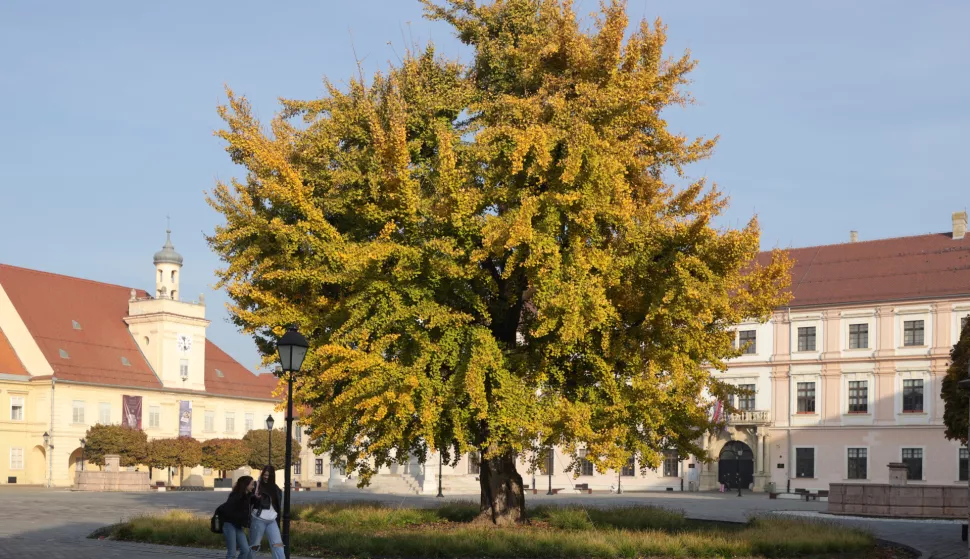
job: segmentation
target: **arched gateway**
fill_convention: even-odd
[[[718,482],[730,489],[742,488],[747,489],[754,483],[754,455],[752,449],[746,444],[740,441],[730,441],[724,445],[719,455],[718,464]]]

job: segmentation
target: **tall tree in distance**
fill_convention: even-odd
[[[86,446],[85,451],[86,461],[103,467],[105,463],[104,456],[112,454],[119,455],[121,467],[137,466],[146,462],[148,442],[145,431],[119,425],[106,425],[98,424],[89,428],[85,435]]]
[[[246,447],[247,454],[245,463],[254,469],[260,469],[267,465],[273,465],[280,469],[284,467],[286,453],[285,449],[286,433],[284,428],[273,429],[271,456],[269,445],[270,441],[269,431],[265,429],[259,429],[251,430],[245,434],[242,440]],[[301,444],[294,439],[292,443],[292,458],[297,458],[302,450]],[[299,426],[294,426],[294,429],[299,429]]]
[[[481,519],[501,524],[525,519],[524,492],[517,457],[534,457],[556,444],[575,457],[581,449],[599,471],[618,470],[633,457],[643,468],[659,466],[664,448],[705,457],[698,438],[711,427],[709,396],[726,400],[732,389],[709,374],[738,353],[729,326],[748,318],[766,320],[773,308],[787,303],[790,263],[782,252],[758,261],[760,233],[754,218],[740,231],[711,224],[728,203],[715,186],[686,176],[686,167],[711,155],[715,139],[689,139],[668,130],[663,110],[692,102],[684,87],[695,64],[688,55],[664,58],[665,27],[644,23],[626,40],[627,17],[624,2],[608,2],[589,31],[566,0],[445,1],[439,4],[425,1],[427,16],[449,23],[475,56],[468,67],[436,57],[433,47],[408,54],[400,64],[368,81],[353,78],[344,90],[329,84],[324,99],[288,101],[266,131],[247,102],[229,91],[229,104],[220,110],[227,127],[219,132],[233,161],[247,168],[245,180],[217,184],[208,201],[226,220],[208,240],[227,266],[218,272],[236,324],[255,338],[268,361],[286,324],[298,323],[313,347],[295,388],[314,447],[342,461],[366,483],[379,467],[439,450],[450,464],[469,451],[481,453]]]
[[[946,438],[959,441],[965,446],[968,442],[968,428],[970,428],[970,408],[970,394],[958,386],[959,381],[970,378],[970,333],[970,320],[966,320],[959,339],[951,351],[950,364],[941,386],[941,397],[944,402],[944,421]]]
[[[234,470],[246,465],[249,461],[250,455],[250,447],[244,440],[228,438],[218,438],[204,441],[201,445],[201,456],[200,465],[219,472],[221,477],[225,477],[227,471]]]

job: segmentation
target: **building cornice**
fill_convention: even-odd
[[[271,398],[263,398],[217,394],[200,391],[168,388],[138,387],[78,381],[58,379],[57,384],[66,384],[125,390],[142,391],[183,395],[189,395],[212,398],[222,398],[238,400],[254,401],[272,403],[278,403],[282,401]]]
[[[206,327],[212,322],[207,319],[194,317],[164,311],[159,312],[135,315],[129,315],[122,318],[130,326],[136,324],[143,324],[157,322],[166,319],[174,319],[175,321],[202,327]]]

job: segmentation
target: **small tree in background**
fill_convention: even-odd
[[[248,464],[251,468],[258,469],[268,464],[272,464],[281,469],[285,462],[285,440],[286,434],[284,429],[274,429],[272,440],[272,457],[269,456],[269,431],[265,429],[249,431],[243,438],[249,448]],[[301,445],[294,438],[292,445],[292,458],[299,456],[302,449]]]
[[[968,320],[962,330],[960,338],[951,351],[951,360],[950,365],[942,383],[941,394],[945,406],[944,413],[945,435],[947,439],[958,440],[965,446],[968,442],[968,416],[970,404],[970,398],[967,391],[960,389],[958,385],[960,381],[968,378],[968,365],[970,365],[970,320]]]
[[[200,465],[202,458],[202,444],[197,440],[190,437],[180,437],[167,439],[155,439],[150,446],[150,467],[161,468],[178,467],[180,484],[184,479],[184,469]]]
[[[251,452],[249,445],[245,441],[238,439],[223,438],[209,440],[202,443],[201,450],[202,454],[201,465],[220,472],[220,477],[226,477],[226,471],[234,470],[248,464]]]
[[[120,465],[124,467],[133,466],[145,463],[147,458],[147,436],[144,431],[119,425],[102,425],[98,424],[91,427],[86,433],[85,459],[89,462],[103,467],[105,463],[104,455],[117,454],[120,458]]]

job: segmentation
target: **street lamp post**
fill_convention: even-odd
[[[284,546],[285,558],[290,559],[290,540],[289,536],[290,524],[290,498],[292,435],[293,411],[293,377],[299,372],[308,351],[309,345],[305,337],[299,332],[295,326],[290,326],[287,331],[277,343],[277,348],[281,366],[280,374],[287,376],[287,402],[286,429],[284,484],[283,527],[281,534]]]
[[[272,433],[274,424],[274,420],[272,415],[268,415],[266,419],[265,423],[268,433],[268,457],[267,464],[272,466]]]
[[[555,461],[554,458],[554,449],[550,449],[549,454],[547,454],[547,461],[546,465],[548,478],[548,490],[547,495],[553,495],[552,486],[552,474]]]
[[[85,468],[85,458],[86,440],[83,438],[79,439],[81,450],[81,462],[80,464],[82,472]]]
[[[48,454],[51,456],[53,447],[50,443],[51,438],[48,432],[43,433],[43,439],[45,448]],[[52,466],[50,466],[48,474],[48,482],[47,486],[52,488]],[[52,461],[49,462],[52,464]]]
[[[736,467],[737,477],[738,493],[738,497],[742,497],[741,488],[740,465],[741,452],[737,451],[735,455],[736,457]]]

